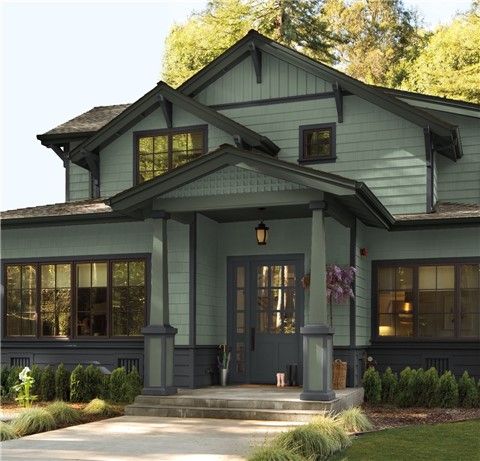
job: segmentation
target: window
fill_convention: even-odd
[[[385,263],[377,263],[374,267],[376,290],[375,294],[377,335],[381,337],[394,337],[426,339],[480,338],[480,263],[439,262],[434,264],[411,263],[400,265]]]
[[[146,264],[144,259],[123,259],[110,261],[55,262],[5,265],[5,328],[4,332],[7,337],[31,337],[52,338],[56,337],[83,338],[98,338],[139,336],[145,320],[146,302]]]
[[[136,133],[137,157],[137,183],[142,183],[184,164],[198,157],[206,152],[206,139],[207,127],[205,126],[191,128],[155,131],[140,133]]]
[[[312,125],[300,126],[300,152],[299,163],[306,163],[329,162],[335,161],[336,157],[335,146],[335,124],[322,124],[320,125]]]
[[[72,293],[71,292],[71,264],[42,264],[40,269],[41,275],[41,297],[40,306],[41,336],[69,336],[70,332],[71,306]]]

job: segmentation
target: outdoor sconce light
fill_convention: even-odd
[[[266,245],[268,236],[268,233],[269,227],[266,226],[262,220],[255,228],[256,234],[257,244],[260,245]]]

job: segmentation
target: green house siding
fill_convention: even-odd
[[[463,150],[463,157],[456,162],[454,162],[440,155],[437,155],[437,178],[438,200],[443,201],[480,204],[480,119],[452,114],[448,114],[444,112],[431,111],[436,115],[451,122],[460,126],[460,132]]]
[[[357,345],[367,345],[370,338],[371,306],[369,293],[371,289],[371,262],[377,260],[427,259],[444,258],[480,257],[480,235],[477,228],[427,230],[391,232],[373,228],[366,228],[360,224],[357,228],[357,240],[359,248],[364,247],[368,248],[368,257],[357,256],[357,264],[359,271],[357,278]],[[358,285],[365,285],[365,299],[362,295],[363,289],[359,289]]]
[[[344,97],[344,123],[336,123],[336,162],[309,166],[365,182],[392,214],[403,213],[426,212],[426,168],[423,132],[421,128],[356,96]],[[264,134],[282,148],[278,155],[280,159],[297,163],[299,154],[299,126],[313,124],[337,122],[336,106],[333,98],[227,109],[221,112],[254,130]]]
[[[108,197],[129,188],[133,186],[134,166],[134,157],[133,134],[136,131],[164,129],[167,128],[165,120],[161,109],[157,109],[140,121],[137,124],[101,150],[100,155],[100,188],[102,197]],[[180,108],[173,106],[173,127],[183,127],[197,125],[206,125],[204,121]],[[232,136],[212,125],[208,125],[208,149],[210,150],[224,143],[233,143]]]
[[[239,63],[199,93],[195,98],[200,102],[207,105],[212,105],[284,97],[328,92],[332,91],[332,85],[323,80],[267,53],[262,53],[262,82],[258,84],[252,61],[249,57]]]
[[[89,171],[75,164],[71,163],[68,165],[69,185],[69,201],[85,200],[90,198],[90,175]]]
[[[370,341],[371,317],[371,266],[369,257],[361,256],[360,251],[363,247],[368,249],[369,233],[371,229],[367,227],[358,220],[356,222],[356,254],[355,259],[357,272],[355,282],[355,318],[356,322],[355,333],[357,346],[361,346],[368,345]]]

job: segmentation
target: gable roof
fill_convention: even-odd
[[[271,54],[333,84],[338,84],[342,90],[354,94],[395,114],[423,128],[429,128],[433,134],[436,146],[441,153],[454,160],[463,156],[459,136],[458,127],[386,93],[381,89],[364,83],[292,49],[278,43],[252,29],[243,38],[182,84],[178,90],[191,97],[195,96],[203,89],[248,56],[252,48]]]
[[[110,198],[106,201],[114,211],[125,214],[136,213],[141,209],[147,211],[152,209],[153,201],[162,195],[215,172],[228,166],[237,166],[253,170],[266,175],[285,180],[301,185],[307,188],[324,192],[346,207],[350,212],[368,225],[379,227],[388,228],[394,223],[393,217],[364,183],[352,180],[338,175],[300,166],[263,154],[240,149],[231,145],[225,144],[217,149],[195,159],[190,162],[153,179],[133,187]]]
[[[134,103],[130,105],[107,123],[97,132],[71,151],[70,156],[71,160],[76,163],[81,163],[85,153],[91,153],[104,146],[134,125],[139,120],[160,106],[162,98],[172,104],[182,107],[190,113],[234,136],[238,136],[242,142],[254,148],[273,155],[279,151],[279,147],[269,139],[231,119],[213,109],[198,102],[174,89],[164,82],[159,82],[154,88]]]

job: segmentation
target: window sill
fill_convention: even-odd
[[[336,157],[331,157],[327,158],[309,159],[298,159],[298,163],[301,165],[315,164],[330,163],[335,163],[336,161]]]

